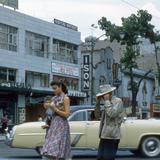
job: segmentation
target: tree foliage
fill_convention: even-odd
[[[132,115],[135,116],[136,114],[136,98],[139,88],[140,84],[145,77],[152,71],[150,70],[142,77],[138,83],[138,85],[135,85],[133,69],[138,67],[136,59],[140,56],[138,45],[141,43],[140,38],[142,37],[147,38],[154,37],[150,40],[154,42],[156,38],[154,34],[154,26],[150,22],[153,16],[146,11],[144,10],[140,10],[135,14],[131,14],[129,17],[125,18],[121,18],[122,22],[122,26],[118,26],[112,23],[105,17],[102,17],[98,22],[99,25],[101,30],[105,31],[106,36],[110,36],[110,41],[116,40],[126,47],[126,49],[120,61],[122,63],[123,67],[129,71],[130,81],[130,86],[132,93]]]

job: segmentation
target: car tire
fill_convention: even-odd
[[[157,137],[151,136],[152,137],[147,137],[144,139],[143,140],[141,146],[141,151],[143,156],[146,157],[156,157],[160,155],[160,141]]]
[[[36,149],[35,149],[38,154],[41,155],[41,153],[42,147],[36,147]]]

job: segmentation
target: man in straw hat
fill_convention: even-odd
[[[118,146],[120,139],[120,128],[121,124],[123,121],[124,115],[123,104],[121,99],[117,97],[112,95],[113,91],[117,88],[115,87],[111,87],[111,85],[107,84],[100,86],[100,91],[96,96],[96,98],[95,115],[97,119],[101,119],[99,134],[100,141],[99,146],[97,160],[114,160],[118,147]],[[104,108],[101,113],[100,105],[100,101],[103,100],[104,102]]]

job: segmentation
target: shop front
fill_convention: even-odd
[[[8,121],[9,119],[8,125],[11,126],[15,125],[15,124],[19,123],[19,113],[18,98],[19,94],[24,95],[24,96],[28,94],[30,87],[28,86],[27,88],[23,83],[5,82],[1,82],[0,85],[0,119],[6,115],[8,116]],[[19,106],[21,107],[25,107],[25,103],[24,106]]]

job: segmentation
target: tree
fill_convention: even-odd
[[[110,41],[116,40],[122,44],[123,46],[124,44],[126,49],[120,61],[121,62],[125,71],[128,71],[130,78],[130,87],[132,94],[132,116],[136,116],[136,99],[140,84],[141,84],[142,80],[146,78],[146,76],[153,70],[150,70],[144,74],[141,78],[137,84],[134,80],[134,73],[133,69],[138,67],[136,60],[140,56],[139,47],[140,42],[141,44],[140,38],[143,37],[149,37],[152,33],[154,27],[150,22],[152,18],[152,15],[148,13],[149,12],[142,10],[138,10],[137,14],[133,14],[130,16],[126,18],[122,18],[122,26],[118,26],[108,21],[106,17],[102,17],[98,22],[98,25],[101,27],[99,28],[105,31],[106,35],[110,37]],[[123,36],[121,36],[121,33],[123,33]]]

